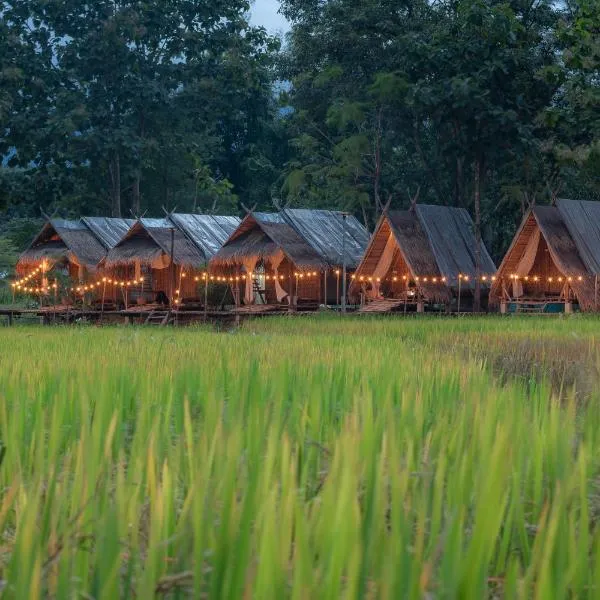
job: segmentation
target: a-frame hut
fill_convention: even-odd
[[[600,202],[569,200],[557,200],[553,206],[534,206],[526,214],[501,265],[491,291],[490,302],[505,312],[555,312],[570,311],[577,308],[586,311],[597,310],[599,302],[598,279],[600,272]]]
[[[472,306],[476,275],[476,243],[472,219],[465,209],[430,205],[416,205],[407,211],[387,211],[382,215],[362,260],[353,277],[350,293],[353,300],[362,304],[361,311],[384,312],[405,309],[424,311],[426,306],[439,305],[464,311]],[[485,301],[496,267],[482,242],[479,272],[482,294]]]
[[[166,300],[173,304],[200,301],[197,278],[201,270],[206,268],[208,261],[240,222],[239,218],[204,215],[173,214],[161,219],[141,218],[134,224],[123,238],[108,254],[102,265],[106,277],[111,281],[130,283],[132,287],[130,301],[142,304]]]
[[[92,273],[96,272],[98,266],[112,246],[126,233],[132,222],[118,218],[86,218],[74,220],[49,219],[27,249],[20,255],[17,265],[17,273],[22,276],[34,270],[43,270],[46,274],[53,269],[71,278],[72,282],[82,282]]]
[[[250,212],[210,262],[210,275],[233,281],[242,288],[240,292],[240,301],[247,305],[258,304],[295,306],[299,304],[308,308],[315,308],[322,303],[339,304],[343,287],[341,279],[345,262],[348,275],[356,268],[368,241],[368,232],[354,217],[337,211],[301,209],[284,209],[276,213]]]

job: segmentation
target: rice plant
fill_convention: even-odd
[[[594,598],[600,596],[600,408],[595,390],[581,403],[574,380],[558,391],[542,368],[527,378],[503,377],[490,365],[493,347],[510,352],[509,340],[540,339],[550,346],[577,339],[586,349],[585,360],[597,364],[597,319],[352,319],[316,318],[258,320],[233,331],[114,328],[6,328],[0,331],[0,584],[5,598],[374,598]]]

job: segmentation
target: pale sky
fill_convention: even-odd
[[[278,14],[279,6],[279,0],[255,0],[251,10],[252,17],[251,21],[257,25],[262,25],[271,33],[288,32],[289,25],[282,15]]]

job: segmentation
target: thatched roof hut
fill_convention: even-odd
[[[573,294],[582,310],[592,310],[598,306],[596,279],[600,274],[600,202],[583,201],[562,199],[556,201],[555,206],[535,206],[526,214],[500,266],[497,278],[492,287],[490,301],[497,305],[502,299],[519,303],[550,302],[568,302]]]
[[[246,278],[244,300],[248,305],[256,301],[258,295],[265,304],[273,304],[294,298],[305,304],[318,304],[338,299],[339,275],[345,259],[347,269],[351,271],[356,268],[368,241],[368,232],[355,218],[336,211],[300,209],[284,209],[277,213],[250,212],[210,262],[211,272],[230,276],[243,274]]]
[[[409,290],[412,296],[417,292],[428,302],[449,304],[459,285],[467,293],[473,290],[476,271],[475,242],[473,221],[465,209],[430,205],[418,205],[409,211],[386,211],[379,221],[362,260],[356,271],[350,292],[356,298],[361,288],[365,288],[373,299],[383,297],[401,297]],[[483,284],[490,280],[497,269],[483,244],[481,246],[480,274],[486,278]]]
[[[21,273],[29,267],[38,265],[44,261],[51,267],[57,263],[70,264],[93,272],[102,260],[118,235],[124,233],[130,224],[124,219],[109,219],[83,218],[74,220],[50,219],[19,258],[17,269]]]
[[[172,214],[165,218],[157,219],[143,218],[138,220],[116,246],[109,252],[101,265],[119,279],[143,280],[143,286],[140,290],[140,295],[147,299],[159,292],[169,293],[172,299],[178,301],[197,300],[198,288],[193,273],[207,266],[208,261],[240,222],[240,218],[211,215]]]

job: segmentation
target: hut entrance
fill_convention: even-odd
[[[254,281],[253,285],[254,297],[254,304],[263,305],[267,303],[266,298],[266,274],[264,262],[261,261],[256,267],[254,273]]]

